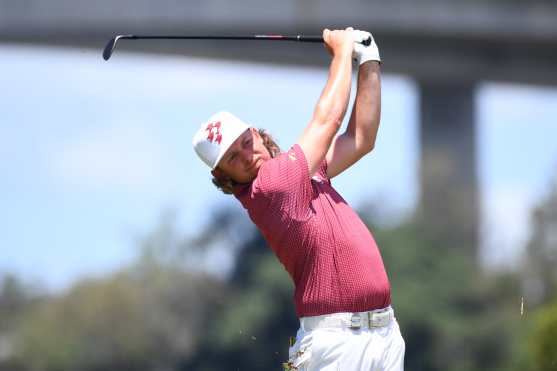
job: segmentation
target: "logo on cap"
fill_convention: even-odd
[[[206,128],[205,130],[208,131],[207,140],[211,142],[215,142],[219,144],[220,146],[222,139],[222,135],[220,130],[221,126],[221,122],[219,121],[215,123],[209,123]]]

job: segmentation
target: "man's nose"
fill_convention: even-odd
[[[242,152],[242,161],[244,165],[244,166],[248,166],[251,164],[252,160],[252,153],[251,149],[243,149]]]

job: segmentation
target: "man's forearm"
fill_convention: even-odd
[[[356,145],[357,151],[370,152],[374,147],[380,121],[381,99],[380,74],[380,66],[378,62],[372,61],[361,64],[359,69],[357,85],[357,91],[352,111],[346,132],[349,135],[354,137]]]
[[[340,126],[348,105],[350,94],[352,67],[350,55],[339,55],[334,57],[331,63],[328,80],[316,106],[314,113],[314,120],[325,123],[333,121]]]

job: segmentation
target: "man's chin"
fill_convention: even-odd
[[[260,166],[256,166],[250,173],[249,180],[249,182],[253,181],[257,177],[259,172]]]
[[[257,169],[252,171],[240,180],[234,179],[237,183],[243,184],[247,184],[250,183],[255,180],[258,174],[259,169]]]

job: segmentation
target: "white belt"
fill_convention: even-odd
[[[368,328],[375,328],[387,326],[394,318],[394,310],[389,306],[389,307],[382,309],[365,312],[347,313],[338,313],[316,316],[304,317],[300,318],[300,326],[305,331],[309,331],[321,328],[347,328],[357,330],[355,329]]]

